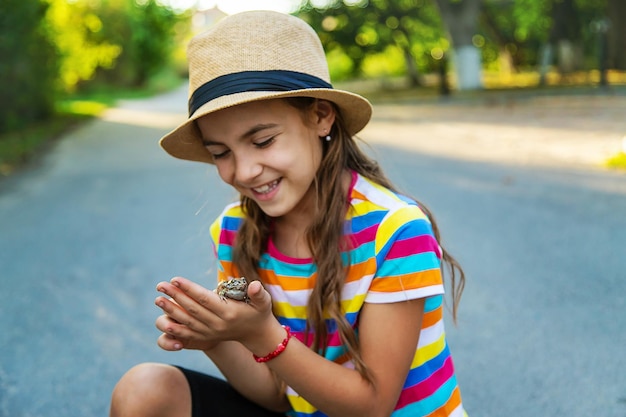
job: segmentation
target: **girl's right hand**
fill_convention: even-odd
[[[201,350],[206,351],[210,350],[217,346],[220,342],[219,340],[209,340],[199,332],[190,332],[190,329],[172,317],[179,316],[184,313],[180,306],[173,300],[161,296],[155,300],[155,304],[163,310],[164,314],[158,317],[155,324],[158,329],[163,332],[157,340],[158,346],[167,351],[177,351],[183,349]]]
[[[239,341],[253,351],[256,347],[264,351],[269,338],[277,329],[282,335],[282,330],[271,310],[271,297],[257,280],[248,285],[248,303],[223,299],[216,293],[181,277],[177,277],[168,282],[162,282],[157,285],[157,290],[170,298],[158,297],[155,302],[165,314],[157,319],[157,327],[165,334],[159,338],[159,346],[167,350],[194,349],[209,351],[223,341]],[[275,336],[268,342],[273,346]]]

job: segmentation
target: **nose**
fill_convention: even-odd
[[[263,166],[260,160],[256,156],[248,152],[240,153],[235,156],[235,181],[240,184],[244,185],[252,183],[263,171]]]

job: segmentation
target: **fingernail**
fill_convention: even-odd
[[[177,350],[180,350],[182,347],[182,345],[177,343],[178,344],[174,344],[174,348]]]

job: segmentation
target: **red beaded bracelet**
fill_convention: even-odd
[[[255,361],[259,363],[263,363],[269,361],[273,359],[279,355],[285,350],[287,345],[289,341],[292,336],[290,326],[282,326],[285,330],[287,334],[285,338],[281,343],[277,345],[276,349],[265,356],[261,357],[257,356],[253,354]]]

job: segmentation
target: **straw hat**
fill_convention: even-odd
[[[372,110],[370,103],[364,98],[356,94],[332,88],[325,55],[320,41],[314,30],[301,19],[285,14],[269,11],[252,11],[228,16],[207,31],[193,38],[188,47],[189,75],[189,119],[160,140],[160,144],[168,153],[175,157],[188,160],[213,163],[211,155],[202,144],[200,133],[194,121],[203,116],[221,109],[252,101],[276,98],[301,96],[325,99],[334,102],[339,108],[349,134],[356,134],[368,123]]]

